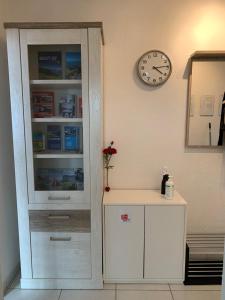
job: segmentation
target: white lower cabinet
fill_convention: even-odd
[[[33,278],[91,278],[91,256],[90,233],[77,233],[65,232],[67,233],[59,232],[32,232],[31,236],[32,258]]]
[[[139,191],[113,190],[108,194],[104,195],[104,280],[107,282],[144,282],[167,283],[182,283],[184,279],[185,246],[186,232],[186,203],[182,197],[176,192],[173,200],[164,200],[158,191]]]
[[[185,212],[184,206],[145,206],[145,254],[144,277],[149,279],[168,280],[172,279],[177,280],[183,278],[184,264],[184,252]]]
[[[105,274],[107,278],[114,279],[118,278],[121,279],[139,279],[143,277],[143,258],[144,236],[144,206],[106,206],[105,211]]]

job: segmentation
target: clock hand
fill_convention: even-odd
[[[170,67],[167,65],[163,66],[159,66],[155,67],[154,65],[154,68],[159,68]]]
[[[157,67],[153,66],[152,68],[156,70],[160,73],[162,74],[164,73],[160,71],[160,69],[159,71]]]

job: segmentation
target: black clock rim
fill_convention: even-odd
[[[168,56],[168,55],[161,51],[156,49],[154,49],[149,51],[148,51],[143,54],[138,60],[137,65],[138,76],[141,81],[145,84],[152,87],[156,87],[162,85],[167,82],[167,81],[171,75],[172,71],[172,64],[169,57]],[[157,52],[162,54],[168,59],[170,66],[170,70],[168,76],[165,81],[156,84],[148,83],[147,82],[143,80],[139,71],[139,66],[140,62],[145,55],[149,53],[153,53],[151,52]]]

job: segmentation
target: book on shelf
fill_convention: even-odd
[[[76,126],[70,125],[68,126],[64,126],[64,150],[67,151],[80,151],[80,130],[81,132],[80,126]]]
[[[78,118],[82,118],[82,98],[81,96],[66,94],[68,95],[61,96],[60,100],[59,101],[59,114],[61,117],[68,118],[74,118],[72,117]]]
[[[75,79],[80,80],[81,78],[81,52],[66,52],[65,55],[65,78],[68,79]]]
[[[31,98],[32,106],[32,113],[34,118],[39,118],[50,117],[54,116],[54,93],[49,91],[33,91],[32,94]]]
[[[76,95],[71,95],[67,94],[69,95],[62,96],[59,101],[59,115],[62,117],[67,118],[71,118],[75,117],[75,107]]]
[[[62,189],[65,190],[77,190],[76,181],[75,173],[76,173],[75,169],[71,169],[67,168],[69,169],[63,169],[62,180]]]
[[[50,150],[61,150],[61,126],[59,125],[47,125],[47,149]]]
[[[58,191],[63,190],[83,190],[84,186],[83,181],[84,178],[83,173],[83,169],[81,168],[38,168],[36,171],[36,189],[39,190],[54,190]]]
[[[77,168],[75,172],[75,176],[76,188],[78,190],[83,190],[84,188],[84,176],[83,169],[81,168]]]
[[[33,148],[34,152],[40,152],[45,150],[45,136],[43,132],[33,132]]]
[[[62,55],[60,51],[46,51],[42,52],[38,52],[38,61],[39,79],[49,80],[52,79],[62,79]]]

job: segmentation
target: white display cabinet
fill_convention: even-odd
[[[6,23],[11,103],[18,213],[21,262],[21,288],[102,288],[101,224],[102,178],[102,97],[101,90],[102,68],[102,43],[103,39],[101,23]]]

